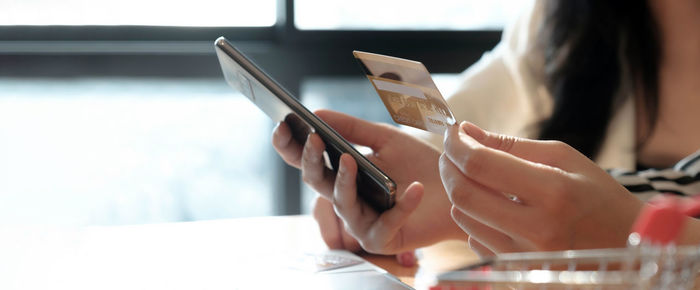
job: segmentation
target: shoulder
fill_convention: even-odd
[[[546,0],[528,1],[518,18],[513,20],[504,30],[501,40],[496,47],[483,55],[481,59],[462,73],[462,82],[457,91],[448,98],[448,102],[458,119],[471,121],[485,129],[511,135],[527,137],[537,137],[536,124],[551,114],[552,100],[544,84],[544,54],[538,43],[538,34],[542,24]]]

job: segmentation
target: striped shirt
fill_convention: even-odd
[[[640,171],[610,170],[608,172],[629,191],[643,200],[648,200],[652,197],[661,193],[665,193],[683,196],[691,196],[700,194],[700,150],[676,163],[673,167],[664,169],[651,169]]]

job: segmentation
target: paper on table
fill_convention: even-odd
[[[405,285],[388,275],[382,270],[347,251],[320,252],[315,254],[336,256],[361,262],[353,265],[321,272],[292,269],[284,263],[285,257],[298,257],[300,248],[294,238],[281,242],[277,239],[280,234],[261,230],[265,223],[250,223],[258,232],[257,236],[241,232],[240,223],[234,225],[231,220],[130,226],[81,228],[82,229],[0,228],[0,258],[0,289],[6,290],[25,289],[197,289],[249,289],[266,288],[285,289],[293,285],[305,285],[304,289],[407,289]]]

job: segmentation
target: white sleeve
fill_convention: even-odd
[[[543,55],[537,46],[537,32],[541,23],[541,17],[544,1],[533,1],[519,19],[505,29],[500,43],[492,50],[484,54],[479,61],[470,67],[461,74],[462,81],[456,92],[448,97],[447,101],[458,122],[469,121],[487,130],[516,136],[535,137],[537,133],[538,122],[551,113],[551,100],[542,82]],[[428,141],[436,147],[441,149],[443,136],[412,129],[410,132]]]

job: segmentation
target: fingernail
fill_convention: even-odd
[[[406,251],[408,252],[404,252],[397,255],[397,260],[402,266],[407,267],[411,267],[415,266],[417,261],[416,259],[415,252],[413,251]]]
[[[316,163],[318,162],[320,158],[318,154],[315,152],[313,144],[311,142],[309,137],[312,135],[310,133],[307,137],[305,145],[305,147],[307,147],[305,151],[306,151],[305,154],[308,154],[308,160],[314,163]]]
[[[281,124],[281,122],[277,122],[272,131],[272,133],[273,139],[279,132],[279,128]]]
[[[450,126],[445,129],[443,136],[443,143],[447,143],[446,142],[449,137],[451,129],[452,131],[454,126],[455,125],[451,126]]]
[[[465,121],[460,124],[460,128],[468,135],[477,140],[482,140],[486,137],[486,133],[485,131],[474,124]]]
[[[343,162],[344,157],[344,153],[343,156],[342,154],[339,161],[338,174],[344,174],[346,170],[346,166],[344,160]]]
[[[412,182],[409,186],[409,188],[411,188],[417,185],[418,185],[422,184],[418,181],[416,181]],[[415,199],[417,195],[415,193],[416,190],[414,188],[412,191],[412,195],[410,197],[413,199]]]

